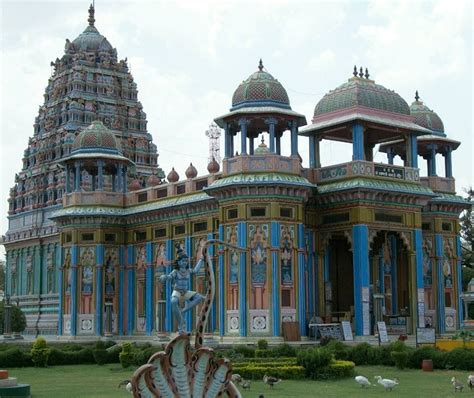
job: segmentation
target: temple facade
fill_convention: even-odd
[[[216,295],[207,332],[220,337],[281,338],[284,322],[297,322],[301,336],[307,336],[309,322],[349,320],[357,336],[373,335],[375,322],[385,320],[391,332],[411,334],[418,327],[433,326],[440,335],[462,327],[460,242],[458,216],[467,204],[456,192],[450,156],[460,143],[447,137],[440,117],[420,101],[418,94],[410,107],[400,95],[372,81],[367,70],[355,70],[349,79],[317,101],[311,123],[292,109],[285,87],[259,63],[258,68],[234,90],[229,112],[214,119],[224,133],[224,157],[221,165],[214,159],[202,177],[191,163],[182,180],[173,168],[166,177],[157,162],[157,148],[147,130],[146,117],[125,59],[118,62],[116,51],[95,27],[94,10],[91,6],[86,30],[71,42],[67,39],[64,55],[51,63],[54,67],[23,160],[23,166],[10,193],[9,228],[2,240],[6,250],[7,294],[25,310],[28,325],[25,333],[70,336],[126,336],[169,335],[175,328],[170,302],[171,284],[158,282],[161,275],[171,273],[178,246],[195,262],[201,255],[202,242],[214,238],[242,247],[245,252],[215,244],[208,252],[215,265]],[[320,152],[323,139],[350,143],[353,155],[345,163],[321,167]],[[309,167],[304,169],[297,145],[303,140],[309,140]],[[192,282],[192,290],[205,291],[205,274],[200,272]],[[387,154],[386,163],[373,162],[374,147]],[[445,176],[437,175],[436,156],[445,158]],[[427,160],[428,175],[420,176],[419,158]],[[188,330],[193,328],[196,313],[187,313]],[[283,134],[290,136],[290,148],[281,147]],[[403,165],[394,165],[396,156],[403,160]]]

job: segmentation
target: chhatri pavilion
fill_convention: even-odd
[[[385,320],[389,330],[411,334],[418,327],[433,326],[439,335],[463,327],[461,292],[461,254],[458,217],[467,204],[456,192],[451,160],[460,143],[447,137],[441,118],[417,97],[411,106],[399,95],[372,80],[367,70],[355,68],[350,78],[318,101],[309,124],[305,116],[293,110],[285,87],[259,63],[258,68],[234,90],[229,111],[214,119],[224,134],[224,157],[221,165],[214,159],[202,177],[191,163],[182,180],[174,168],[166,175],[157,163],[157,148],[147,130],[147,119],[126,60],[118,60],[116,50],[95,27],[94,9],[91,5],[87,28],[73,41],[66,40],[64,54],[51,63],[55,71],[49,79],[40,109],[9,199],[9,227],[1,241],[6,250],[7,293],[27,315],[27,333],[70,337],[169,335],[176,330],[170,304],[171,284],[158,282],[161,275],[171,273],[178,249],[183,250],[195,265],[205,240],[214,238],[245,248],[245,252],[215,244],[208,252],[215,265],[216,295],[206,333],[224,338],[281,338],[286,321],[298,325],[300,336],[308,336],[310,324],[319,319],[328,323],[348,319],[357,337],[372,335],[377,321]],[[349,143],[353,154],[345,163],[321,167],[320,151],[326,140]],[[303,168],[298,145],[309,139],[309,168]],[[205,292],[206,282],[203,271],[192,280],[192,290]],[[386,163],[374,163],[374,147],[387,154]],[[435,158],[443,156],[446,174],[438,175]],[[196,311],[185,316],[189,331],[195,323]],[[420,175],[420,159],[426,159],[428,175]],[[290,138],[290,148],[282,147],[283,134]],[[403,166],[394,164],[394,157],[403,159]]]

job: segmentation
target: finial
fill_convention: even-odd
[[[357,77],[357,73],[358,74],[356,65],[354,65],[353,75],[356,77]]]
[[[261,144],[264,144],[264,138],[262,134],[261,140]]]
[[[90,26],[94,26],[95,19],[94,16],[95,11],[94,6],[92,3],[89,8],[89,16],[88,21]]]
[[[362,78],[363,78],[364,74],[363,72],[363,68],[361,66],[359,72],[359,77]]]
[[[262,59],[260,59],[258,67],[259,70],[262,71],[264,66],[263,65]]]
[[[368,68],[365,68],[365,78],[368,79],[369,79],[369,75],[370,77],[368,70]]]
[[[418,90],[416,90],[415,97],[416,102],[418,102],[420,97],[419,98]]]

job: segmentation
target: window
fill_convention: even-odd
[[[136,231],[135,234],[135,239],[137,242],[146,240],[146,231]]]
[[[451,223],[447,222],[443,222],[442,225],[442,230],[445,231],[451,231],[452,229],[452,227]]]
[[[281,299],[281,303],[282,307],[291,307],[291,290],[287,289],[283,289],[282,292]]]
[[[334,213],[336,214],[326,215],[323,218],[323,224],[327,224],[344,222],[348,222],[349,220],[349,213]]]
[[[206,231],[207,229],[207,222],[200,222],[198,223],[194,223],[193,227],[193,231],[195,232]]]
[[[196,189],[197,191],[201,190],[206,187],[207,187],[207,179],[203,179],[205,180],[200,180],[196,182]]]
[[[375,221],[382,222],[401,223],[403,222],[403,218],[402,215],[395,214],[391,213],[384,213],[378,212],[380,213],[375,213]]]
[[[147,192],[142,192],[144,193],[139,193],[138,196],[138,201],[139,203],[147,201]]]
[[[114,233],[105,233],[105,242],[108,243],[112,243],[116,241],[116,234]]]
[[[185,233],[185,227],[184,225],[174,226],[174,231],[175,235],[180,235]]]
[[[281,207],[280,210],[280,217],[287,218],[293,218],[293,209],[291,208],[287,208]]]
[[[154,237],[157,238],[165,237],[166,235],[166,228],[162,228],[158,229],[155,229],[154,232]]]
[[[429,223],[422,223],[422,229],[425,230],[430,230],[431,228],[431,224]]]
[[[94,239],[94,233],[83,233],[81,236],[81,240],[84,241],[93,241]]]
[[[177,194],[181,194],[185,193],[185,185],[183,184],[179,185],[177,187]]]
[[[157,189],[156,192],[156,198],[163,198],[167,196],[167,189]]]
[[[72,234],[70,233],[66,233],[65,236],[65,242],[67,243],[72,242]]]
[[[266,215],[266,208],[264,207],[259,207],[257,208],[251,208],[250,214],[251,212],[251,217],[265,217]]]
[[[229,209],[227,212],[227,218],[230,219],[234,219],[238,217],[238,211],[235,207],[234,209]]]

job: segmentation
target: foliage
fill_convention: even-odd
[[[22,310],[18,306],[12,305],[11,308],[11,325],[12,331],[16,333],[20,333],[24,331],[26,327],[26,318]],[[4,322],[4,308],[5,300],[0,303],[0,333],[3,334]]]
[[[336,339],[332,338],[334,337],[328,336],[322,336],[320,339],[320,346],[323,347],[327,345]]]
[[[422,347],[413,351],[413,352],[409,359],[408,364],[409,367],[417,369],[420,369],[422,365],[422,361],[426,359],[430,359],[433,361],[433,365],[434,369],[444,369],[446,360],[446,353],[443,352],[433,347]]]
[[[51,349],[47,347],[47,344],[45,339],[41,337],[38,337],[32,347],[31,351],[31,355],[32,361],[36,367],[45,367],[48,365],[48,361]]]
[[[244,357],[247,358],[251,358],[255,357],[255,350],[254,348],[242,345],[234,348],[234,350],[236,354],[240,354]]]
[[[472,349],[461,348],[457,348],[447,353],[446,364],[446,368],[449,369],[465,370],[472,371],[474,368],[474,350]]]
[[[296,349],[288,344],[284,343],[272,348],[275,357],[296,357]]]
[[[0,352],[0,363],[2,368],[19,367],[27,367],[33,365],[31,354],[30,352],[26,352],[18,347],[14,347],[7,350]]]
[[[270,375],[274,377],[285,379],[301,379],[305,377],[305,370],[303,366],[293,365],[282,365],[276,366],[260,364],[241,364],[233,366],[233,372],[241,375],[244,379],[261,380],[265,374]]]
[[[402,370],[406,368],[408,363],[409,355],[407,351],[392,351],[391,354],[392,358],[394,359],[395,365],[398,369]]]
[[[452,339],[455,340],[459,338],[461,338],[463,341],[463,345],[464,349],[466,347],[466,343],[471,341],[474,340],[474,332],[464,329],[462,329],[452,336]]]
[[[55,365],[66,365],[89,364],[96,363],[94,356],[93,349],[87,347],[85,348],[70,350],[61,350],[53,347],[50,354],[48,363],[50,366]]]
[[[460,225],[461,229],[460,232],[462,243],[462,264],[466,267],[472,268],[474,264],[474,216],[473,206],[472,205],[462,213],[460,219]],[[466,199],[473,204],[474,198],[474,189],[470,187],[464,191],[468,194]]]
[[[93,356],[95,361],[98,365],[102,365],[107,363],[109,358],[108,353],[105,348],[97,348],[93,349]]]
[[[364,343],[359,344],[351,349],[349,358],[357,365],[366,365],[375,363],[372,359],[376,357],[375,348],[369,344],[364,342]]]
[[[265,339],[261,339],[257,341],[257,348],[261,350],[267,350],[268,348],[268,341]]]
[[[127,368],[133,364],[134,362],[134,356],[131,343],[127,342],[123,344],[122,349],[122,350],[119,355],[119,359],[121,364],[123,368]]]
[[[334,360],[326,367],[322,368],[319,372],[318,379],[333,379],[351,377],[354,375],[354,370],[355,366],[354,362],[350,361],[338,360]]]
[[[320,373],[321,369],[325,368],[331,363],[332,357],[332,353],[328,350],[321,348],[311,348],[313,349],[302,350],[298,352],[297,357],[297,364],[302,366],[305,368],[306,376],[313,379],[317,379]]]
[[[255,352],[255,357],[258,358],[266,358],[273,357],[274,355],[274,354],[271,350],[265,349],[256,349]]]
[[[351,348],[342,342],[334,339],[328,343],[325,347],[325,349],[329,350],[333,355],[336,360],[347,360],[349,357]]]

